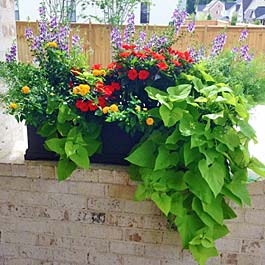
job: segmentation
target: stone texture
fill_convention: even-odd
[[[180,237],[178,233],[173,231],[168,231],[165,220],[157,208],[151,201],[137,202],[133,201],[133,193],[136,187],[128,181],[128,175],[125,168],[92,165],[92,171],[79,170],[67,181],[58,184],[55,173],[56,162],[30,162],[20,164],[0,163],[0,265],[128,265],[132,264],[143,265],[197,265],[188,250],[182,250]],[[265,216],[264,192],[265,182],[258,182],[249,185],[253,200],[253,204],[243,210],[233,205],[239,217],[235,220],[227,222],[232,232],[215,243],[221,255],[208,260],[207,265],[265,265],[265,225],[263,221]]]

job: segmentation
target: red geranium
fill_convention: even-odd
[[[139,73],[139,79],[142,80],[146,80],[150,75],[150,73],[146,70],[140,70]]]
[[[101,70],[102,68],[101,64],[94,64],[92,67],[93,70]]]
[[[172,60],[172,61],[175,65],[176,66],[181,66],[181,63],[180,62],[176,60]]]
[[[121,86],[120,83],[116,82],[112,82],[111,85],[113,89],[113,90],[117,91],[120,90]]]
[[[87,100],[88,107],[90,111],[95,111],[98,107],[94,101],[90,100],[88,102]]]
[[[98,97],[98,103],[101,108],[104,108],[106,105],[106,101],[104,97]]]
[[[89,110],[89,106],[88,101],[78,100],[77,99],[75,106],[83,112],[87,112]]]
[[[151,53],[153,58],[156,60],[164,60],[165,58],[166,57],[162,55],[154,52]]]
[[[164,62],[158,62],[160,63],[156,64],[159,68],[160,70],[164,70],[168,69],[168,65]]]
[[[119,54],[121,56],[119,57],[125,58],[129,57],[131,54],[131,52],[123,52]]]
[[[122,47],[123,48],[126,50],[135,49],[136,47],[136,45],[133,45],[123,44]]]
[[[137,78],[138,74],[136,70],[134,69],[132,69],[128,71],[128,78],[131,80],[135,80]]]
[[[97,83],[96,81],[95,88],[96,88],[98,92],[103,92],[104,90],[104,86],[103,82],[99,81]]]
[[[108,70],[114,70],[116,66],[116,62],[111,62],[113,63],[110,63],[107,67]]]
[[[113,93],[113,87],[110,85],[106,85],[104,88],[104,95],[108,97]]]
[[[145,53],[139,52],[134,55],[138,58],[144,59],[148,57]]]

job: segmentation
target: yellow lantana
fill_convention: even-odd
[[[111,107],[105,106],[102,110],[103,114],[107,114],[110,108]]]
[[[30,90],[31,89],[27,86],[24,86],[24,88],[23,86],[21,90],[23,94],[29,94]]]
[[[141,107],[140,106],[136,106],[135,109],[136,112],[140,112],[141,111]]]
[[[77,86],[73,88],[73,94],[75,94],[75,95],[79,93],[79,87]]]
[[[96,76],[100,76],[101,75],[101,71],[103,70],[94,69],[93,71],[93,75]]]
[[[80,84],[79,87],[79,94],[83,96],[84,96],[90,92],[90,86],[86,84]]]
[[[104,70],[100,70],[100,75],[105,76],[106,76],[106,71]]]
[[[110,107],[110,110],[114,112],[118,112],[118,110],[119,110],[117,105],[116,104],[112,104]]]
[[[47,48],[48,47],[58,48],[58,44],[55,42],[48,42],[47,44]]]
[[[17,104],[12,102],[13,103],[10,103],[9,107],[12,109],[16,109],[17,108]]]
[[[146,119],[146,123],[148,126],[152,126],[154,123],[154,119],[150,117]]]

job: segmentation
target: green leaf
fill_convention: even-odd
[[[184,174],[182,171],[176,172],[176,170],[171,169],[173,170],[168,170],[165,172],[165,176],[163,176],[163,180],[164,180],[169,189],[172,189],[176,191],[182,191],[188,188],[185,182],[184,181]]]
[[[178,230],[182,239],[182,244],[183,248],[187,248],[189,247],[189,243],[196,235],[196,231],[202,227],[204,225],[203,224],[198,217],[194,214],[186,214],[182,216],[177,216],[177,217],[175,221]]]
[[[155,203],[160,210],[167,216],[170,210],[171,206],[171,202],[172,198],[165,193],[158,194],[160,193],[156,192],[151,195],[151,198]]]
[[[161,117],[163,121],[165,126],[167,127],[171,127],[175,125],[181,118],[182,120],[183,114],[183,110],[177,107],[175,107],[172,109],[170,109],[164,105],[163,105],[159,108],[159,112]]]
[[[50,115],[51,114],[57,109],[58,109],[59,103],[53,96],[49,96],[47,102],[47,104],[46,113]]]
[[[97,152],[100,148],[102,144],[102,142],[100,140],[92,138],[89,137],[91,136],[84,136],[85,147],[87,151],[89,157],[90,156],[91,156]]]
[[[200,172],[202,176],[208,184],[211,189],[216,197],[221,191],[224,184],[224,180],[226,175],[227,170],[225,165],[223,159],[216,160],[214,163],[209,166],[208,167],[207,160],[203,159],[199,161],[198,165]]]
[[[79,147],[79,145],[73,143],[73,141],[66,141],[65,146],[65,152],[68,158],[69,157],[72,155],[75,154],[77,150]]]
[[[188,142],[184,144],[184,150],[183,148],[184,154],[183,152],[184,158],[185,166],[187,166],[191,163],[195,161],[198,161],[202,159],[202,156],[199,151],[198,153],[198,148],[195,148],[191,149],[190,144],[189,142]]]
[[[265,177],[265,165],[257,159],[253,157],[252,157],[248,166],[249,170],[250,169],[260,176]]]
[[[186,196],[179,192],[175,192],[175,193],[171,195],[172,200],[171,203],[171,207],[170,212],[178,217],[182,217],[187,214],[187,210],[188,209],[184,208],[183,203],[186,198]]]
[[[78,146],[77,150],[76,148],[76,153],[73,154],[69,156],[70,159],[80,167],[85,168],[83,169],[88,169],[90,165],[90,163],[87,152],[85,148],[81,146]]]
[[[244,105],[239,103],[238,102],[235,108],[235,109],[239,116],[243,118],[244,119],[249,118],[249,115],[246,105]]]
[[[194,76],[192,80],[192,81],[194,85],[194,88],[197,89],[195,90],[199,92],[202,88],[203,89],[204,86],[201,79]]]
[[[143,184],[139,184],[137,188],[134,195],[135,200],[140,201],[148,199],[150,196],[150,192],[147,191],[145,185]]]
[[[59,111],[57,119],[59,123],[64,123],[65,121],[69,121],[74,119],[76,116],[68,106],[64,104],[63,104],[59,107]]]
[[[212,226],[216,223],[215,222],[210,215],[205,212],[202,207],[201,201],[196,197],[194,197],[192,204],[192,208],[196,213],[202,221],[204,223],[208,226]]]
[[[218,224],[223,225],[224,218],[223,215],[223,210],[222,205],[223,197],[224,196],[220,195],[218,197],[211,201],[211,203],[206,203],[202,202],[203,210],[213,218]]]
[[[62,124],[61,123],[57,123],[57,129],[59,133],[63,136],[67,136],[67,135],[69,131],[72,127],[73,126],[69,123],[66,122]]]
[[[214,196],[209,186],[206,182],[197,171],[187,171],[184,175],[184,180],[188,185],[191,192],[197,196],[200,200],[204,202],[209,203],[213,200]]]
[[[167,168],[173,165],[176,164],[177,164],[178,160],[176,157],[175,163],[172,161],[171,157],[170,150],[169,150],[163,145],[158,148],[158,155],[155,162],[155,166],[154,171],[155,171]]]
[[[207,114],[202,116],[202,118],[208,120],[206,119],[215,120],[219,118],[223,118],[224,114],[224,112],[222,111],[218,113]]]
[[[223,237],[229,233],[229,231],[227,227],[225,226],[227,225],[220,225],[216,224],[213,228],[213,239],[216,240],[222,237]]]
[[[66,159],[60,159],[57,166],[57,170],[58,180],[60,181],[64,180],[71,176],[72,172],[77,168],[76,164],[71,161],[72,160]]]
[[[169,97],[170,101],[174,102],[178,102],[186,100],[186,99],[189,95],[191,91],[192,86],[189,84],[183,84],[176,86],[167,88],[167,92],[169,93]]]
[[[145,90],[148,94],[149,97],[154,100],[158,100],[162,105],[164,105],[170,109],[174,108],[172,102],[169,102],[168,95],[167,93],[156,88],[148,86],[148,87],[145,88]]]
[[[42,126],[38,129],[37,133],[43,137],[47,137],[46,138],[52,135],[56,132],[56,125],[54,124],[52,124],[48,122],[44,122]]]
[[[224,219],[232,219],[237,217],[236,213],[233,210],[226,202],[227,201],[223,200],[222,205],[224,217]]]
[[[46,140],[45,143],[49,149],[50,150],[57,153],[58,154],[62,155],[65,154],[65,147],[66,139],[62,138],[63,139],[55,138],[51,138],[53,139]]]
[[[155,144],[152,141],[148,140],[144,142],[139,146],[127,157],[125,159],[131,163],[142,167],[153,168],[155,163],[156,158],[155,154],[156,148]]]
[[[218,256],[218,253],[215,247],[208,248],[201,245],[190,245],[189,248],[192,254],[195,259],[199,264],[200,265],[205,265],[207,260],[211,257]]]
[[[168,138],[166,140],[166,144],[176,144],[181,137],[181,135],[178,128],[177,127],[169,137],[168,135]]]
[[[240,120],[239,119],[238,124],[240,128],[240,131],[247,137],[250,139],[256,139],[256,135],[255,131],[246,121]]]

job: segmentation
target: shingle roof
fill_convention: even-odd
[[[229,9],[235,5],[237,4],[234,2],[225,2],[225,10],[228,10]]]
[[[197,7],[197,11],[203,11],[203,9],[207,6],[204,4],[199,4]]]
[[[265,6],[260,6],[256,8],[255,11],[255,18],[258,19],[264,19],[265,13]]]

